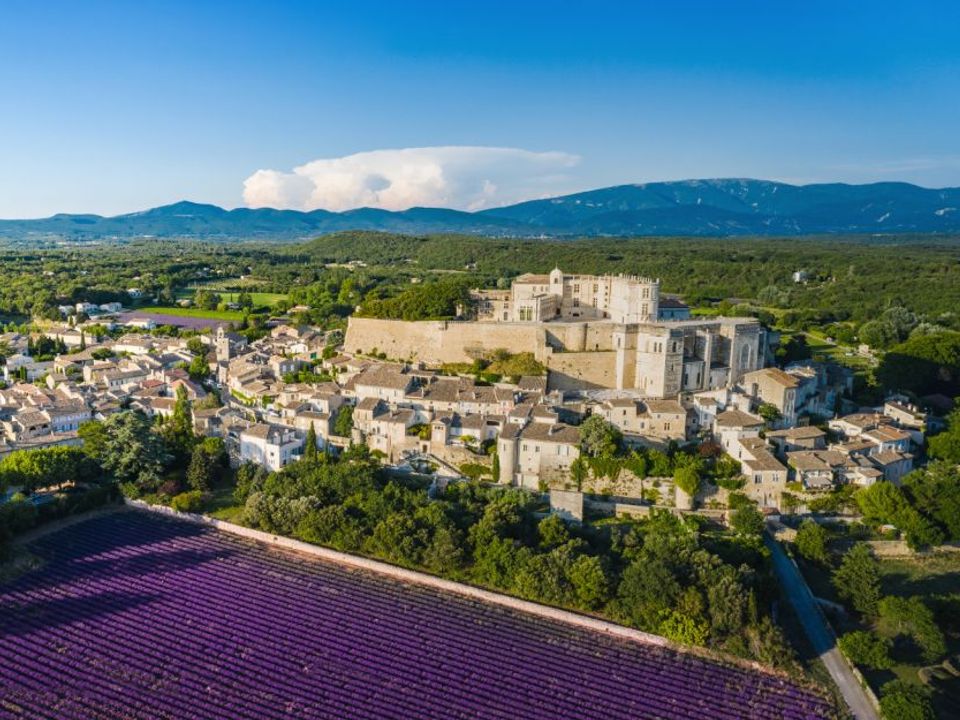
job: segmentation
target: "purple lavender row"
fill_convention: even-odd
[[[273,647],[263,646],[260,662],[253,666],[248,662],[231,662],[231,657],[216,658],[206,672],[216,671],[224,663],[233,675],[246,680],[250,672],[263,683],[269,678],[261,663],[298,671],[304,667],[298,662],[285,662],[289,655],[309,649],[296,626],[315,634],[328,634],[327,644],[313,649],[313,663],[326,660],[328,671],[337,668],[338,673],[356,670],[355,682],[384,686],[385,695],[369,688],[353,688],[350,698],[363,697],[367,703],[380,706],[379,717],[411,716],[410,707],[418,717],[432,717],[438,704],[446,708],[438,717],[504,717],[523,709],[528,717],[532,708],[547,701],[562,704],[556,708],[570,712],[569,703],[577,703],[577,714],[587,718],[595,698],[578,696],[576,692],[565,697],[536,697],[538,692],[548,693],[549,672],[556,669],[568,688],[577,682],[570,672],[571,652],[586,657],[608,655],[620,663],[629,663],[631,653],[588,633],[556,633],[555,623],[522,623],[518,617],[504,612],[491,613],[489,608],[458,598],[459,602],[438,593],[413,592],[411,587],[397,583],[377,583],[356,573],[313,562],[298,564],[272,552],[266,552],[207,533],[183,532],[179,538],[176,532],[152,519],[153,528],[139,519],[133,523],[116,522],[110,528],[86,528],[68,552],[51,552],[60,582],[59,589],[84,596],[86,591],[118,588],[116,578],[91,579],[84,574],[99,562],[141,558],[156,558],[156,574],[144,570],[133,577],[123,578],[123,589],[141,594],[182,592],[189,602],[190,608],[151,601],[154,623],[161,631],[159,636],[137,623],[139,610],[126,608],[120,602],[109,614],[120,634],[142,632],[143,637],[134,637],[130,652],[136,655],[137,645],[157,647],[159,655],[136,666],[146,680],[167,651],[184,656],[181,637],[174,633],[192,620],[188,611],[199,608],[216,615],[215,637],[184,638],[187,647],[214,654],[239,616],[221,601],[223,595],[241,598],[247,611],[242,635],[230,636],[231,647],[248,639],[251,634],[268,639]],[[735,702],[746,703],[737,709],[724,708],[724,717],[780,717],[790,695],[794,697],[793,709],[804,707],[813,713],[805,717],[821,717],[812,706],[826,706],[819,698],[772,677],[761,676],[778,687],[759,688],[751,671],[708,664],[698,659],[695,663],[677,663],[681,667],[646,667],[639,678],[640,688],[610,686],[606,680],[614,675],[606,668],[584,669],[577,675],[582,683],[592,683],[589,693],[602,690],[625,718],[643,710],[665,717],[702,716],[703,711],[686,702],[683,708],[660,700],[671,691],[706,697],[717,687]],[[465,682],[462,668],[444,663],[442,651],[451,638],[463,639],[460,648],[472,651],[467,674],[485,695],[463,690],[456,681]],[[309,710],[300,704],[317,698],[302,682],[281,682],[262,698],[269,710],[276,701],[275,694],[284,692],[298,700],[287,707],[300,717]],[[401,653],[399,659],[388,655],[372,660],[369,644],[357,649],[347,640],[360,637],[372,628],[382,628],[381,648]],[[690,676],[688,686],[676,683],[676,673],[707,670],[707,677],[718,676],[709,689]],[[228,556],[223,562],[209,559],[197,567],[188,552],[180,551],[218,549]],[[529,631],[542,636],[545,628],[556,637],[541,637],[535,648],[527,649],[509,634],[524,635]],[[94,533],[112,531],[112,542],[134,542],[136,546],[110,549]],[[630,702],[639,693],[649,693],[651,680],[659,682],[661,674],[666,675],[654,698],[647,694],[641,706]],[[410,648],[410,633],[397,630],[396,623],[411,617],[418,636]],[[636,664],[643,667],[656,660],[676,663],[676,659],[661,651]],[[48,596],[42,589],[22,584],[27,599]],[[126,647],[110,660],[118,666],[128,664]],[[89,642],[91,632],[82,624],[76,642]],[[504,660],[518,664],[516,685]],[[12,601],[22,593],[16,591],[0,596],[0,602]],[[217,680],[237,693],[243,689],[221,677]],[[524,681],[525,673],[542,680],[546,671],[548,683]],[[185,691],[173,688],[164,694],[164,705],[171,701],[169,695]],[[415,697],[403,689],[413,681],[417,684]],[[103,551],[83,561],[82,552]],[[164,563],[165,555],[178,553],[171,563]],[[248,685],[244,702],[254,701]],[[759,692],[758,708],[748,708]],[[334,717],[328,702],[324,717]],[[148,537],[151,531],[154,535],[149,545],[141,545]],[[776,712],[769,702],[777,695]],[[384,623],[383,613],[396,616]],[[736,672],[745,676],[738,681],[731,675]],[[442,612],[435,618],[437,605],[443,605]],[[522,699],[524,687],[533,693]],[[624,677],[634,676],[627,665]],[[556,712],[544,712],[545,717],[556,717]],[[432,689],[446,690],[438,697]],[[205,711],[203,717],[220,717]],[[333,689],[343,691],[343,681]],[[429,698],[430,704],[424,708],[422,701]],[[617,717],[605,711],[600,716]],[[354,712],[353,718],[368,714]],[[176,714],[183,717],[181,704]],[[581,653],[577,640],[585,645]],[[317,600],[327,603],[318,608]],[[429,621],[421,617],[428,612]]]

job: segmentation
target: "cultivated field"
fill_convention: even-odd
[[[89,520],[43,537],[29,547],[44,564],[0,588],[0,718],[370,718],[576,718],[612,720],[632,718],[824,718],[830,707],[816,694],[776,676],[647,645],[609,638],[580,628],[260,546],[195,525],[132,511]]]
[[[138,310],[121,314],[119,319],[123,322],[135,319],[146,320],[152,320],[158,325],[170,325],[185,329],[199,330],[210,329],[242,320],[242,313],[231,311],[211,311],[195,309],[153,307],[148,310]]]

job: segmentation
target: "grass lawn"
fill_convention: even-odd
[[[255,307],[272,307],[281,301],[288,299],[288,295],[281,293],[259,292],[247,292],[251,297],[253,303]],[[214,290],[221,298],[223,302],[237,302],[239,297],[240,293],[234,290],[225,291],[223,290]],[[175,296],[179,299],[192,299],[197,288],[188,288],[177,292]],[[213,289],[208,285],[205,289]]]
[[[210,498],[204,505],[202,511],[210,516],[221,520],[233,522],[236,522],[243,510],[243,506],[237,504],[233,496],[234,489],[233,485],[228,487],[218,488],[213,491]]]
[[[960,593],[960,553],[952,552],[911,558],[881,559],[882,586],[885,594],[905,595],[920,594],[924,595]]]
[[[873,365],[869,358],[856,353],[855,348],[828,342],[825,336],[813,331],[803,332],[812,355],[824,355],[829,359],[856,370],[868,371]]]
[[[279,293],[257,292],[250,292],[249,294],[255,307],[272,307],[281,301],[289,299],[286,294]],[[224,302],[238,302],[239,293],[233,292],[219,292]]]
[[[201,288],[216,291],[242,289],[244,290],[261,286],[267,283],[267,280],[250,277],[232,277],[220,279],[194,283],[187,288],[186,292],[192,295],[195,290]]]
[[[229,311],[207,310],[196,308],[166,307],[162,306],[148,306],[137,309],[145,313],[155,313],[161,315],[201,318],[206,319],[232,321],[238,321],[242,319],[244,313],[237,311]]]

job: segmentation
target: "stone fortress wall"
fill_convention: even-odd
[[[575,352],[612,350],[612,325],[608,322],[553,322],[546,324],[519,322],[481,323],[466,321],[410,321],[377,319],[351,316],[343,348],[350,353],[384,352],[391,359],[417,361],[430,365],[470,361],[500,348],[512,353],[533,352],[539,361],[546,363],[551,355],[567,350]]]
[[[434,367],[446,363],[470,362],[500,349],[513,353],[530,352],[550,370],[549,388],[562,390],[633,389],[648,397],[672,397],[685,390],[709,389],[735,383],[745,372],[762,367],[760,325],[752,318],[621,325],[608,320],[531,322],[410,321],[350,317],[344,347],[349,353],[383,352],[389,359],[422,363]],[[707,347],[727,343],[728,365],[718,374],[708,366],[699,372],[714,373],[715,377],[698,377],[685,380],[685,341],[698,332],[707,340]]]
[[[548,275],[524,275],[514,279],[510,290],[475,290],[476,319],[468,321],[405,321],[350,317],[344,349],[352,353],[385,353],[389,359],[424,363],[429,366],[471,361],[500,349],[513,353],[530,352],[550,370],[549,383],[552,390],[614,389],[633,390],[646,397],[676,397],[679,393],[709,390],[736,384],[744,373],[763,367],[764,333],[754,318],[696,318],[676,320],[658,320],[659,281],[637,276],[594,276],[565,274],[556,268]]]

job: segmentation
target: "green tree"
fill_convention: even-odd
[[[591,555],[579,555],[572,563],[567,571],[567,575],[578,604],[587,609],[595,609],[603,605],[609,597],[610,589],[610,581],[599,558]]]
[[[307,434],[304,447],[303,460],[307,462],[314,462],[318,459],[317,434],[313,423],[311,421]]]
[[[186,473],[186,482],[191,489],[207,493],[218,481],[224,468],[226,453],[223,441],[219,438],[207,438],[194,446]]]
[[[952,540],[960,540],[960,465],[954,462],[939,460],[929,464],[924,468],[910,473],[904,480],[903,489],[911,502],[919,512],[935,521],[946,530],[948,537]]]
[[[154,431],[150,420],[139,412],[124,411],[110,416],[103,421],[104,439],[100,461],[101,466],[122,483],[131,483],[140,491],[154,490],[159,483],[165,466],[171,458],[161,437]]]
[[[659,630],[661,622],[666,618],[680,594],[682,589],[672,570],[664,559],[651,553],[645,553],[623,570],[613,611],[620,619],[630,625],[653,632]]]
[[[884,387],[912,392],[921,395],[938,392],[954,395],[960,391],[960,332],[950,331],[924,335],[912,336],[904,342],[894,346],[885,354],[875,372],[877,379]]]
[[[878,320],[872,320],[863,324],[860,328],[859,335],[860,341],[876,349],[885,349],[896,343],[899,338],[896,328],[888,321],[880,319]]]
[[[199,355],[192,359],[187,368],[189,377],[196,382],[201,382],[207,380],[210,374],[210,368],[205,356]]]
[[[936,714],[930,700],[928,692],[916,685],[900,680],[892,680],[881,687],[880,706],[884,720],[936,720]]]
[[[799,554],[807,560],[820,563],[826,563],[828,559],[827,548],[827,534],[824,528],[811,519],[805,519],[799,527],[794,541]]]
[[[221,301],[221,295],[206,289],[200,289],[195,292],[194,301],[195,305],[204,310],[216,310]]]
[[[234,491],[234,498],[237,503],[244,504],[248,498],[252,493],[261,491],[268,474],[265,468],[259,464],[247,461],[243,463],[237,470],[236,475],[236,485]]]
[[[342,437],[350,437],[353,426],[353,405],[343,405],[338,409],[333,431],[335,435]]]
[[[583,482],[587,479],[589,472],[589,465],[583,456],[578,456],[571,464],[570,469],[571,477],[578,491],[582,491]]]
[[[82,449],[90,457],[99,462],[103,455],[106,442],[106,432],[102,422],[95,420],[92,420],[81,423],[78,429],[78,436],[83,442]]]
[[[645,479],[648,475],[649,464],[646,456],[642,451],[634,450],[630,452],[625,462],[625,468],[637,478],[641,480]]]
[[[921,649],[925,661],[933,663],[946,653],[946,643],[943,633],[938,626],[932,611],[926,606],[921,598],[916,596],[905,598],[894,596],[888,596],[879,601],[880,628],[891,636],[906,635],[912,638]]]
[[[422,564],[429,570],[440,575],[448,576],[457,572],[462,568],[465,557],[465,550],[460,532],[448,522],[435,528],[428,545],[423,549]]]
[[[947,418],[947,429],[929,438],[928,443],[928,453],[933,458],[940,459],[956,465],[960,464],[960,407],[950,413]]]
[[[558,515],[551,515],[540,521],[537,526],[537,531],[539,539],[539,548],[543,551],[548,551],[565,544],[571,540],[570,533],[564,521]]]
[[[619,449],[622,441],[622,433],[614,426],[599,415],[591,415],[580,425],[580,440],[583,451],[592,457],[613,457]]]
[[[758,414],[768,423],[773,423],[781,419],[782,415],[779,409],[774,405],[770,403],[761,403],[758,409]]]
[[[198,438],[193,430],[192,405],[185,387],[181,384],[176,391],[176,398],[173,411],[170,417],[162,426],[161,433],[181,467],[188,462]]]
[[[96,475],[96,469],[90,467],[90,460],[80,448],[66,446],[53,446],[53,447],[14,451],[0,460],[0,484],[7,487],[14,486],[21,487],[24,493],[31,493],[38,489],[48,487],[60,487],[73,480],[88,480]]]
[[[868,546],[862,543],[856,543],[844,556],[838,569],[834,572],[832,580],[841,598],[849,601],[857,612],[869,616],[876,616],[881,593],[879,567]]]
[[[889,482],[878,482],[856,493],[856,502],[866,519],[873,522],[893,524],[906,533],[908,545],[915,550],[942,543],[944,538],[942,531],[912,507],[903,491]]]
[[[844,634],[838,641],[838,645],[846,657],[855,664],[873,669],[883,670],[893,667],[893,662],[890,655],[893,645],[889,639],[881,637],[869,631],[854,631]]]
[[[188,350],[193,354],[199,356],[205,356],[207,351],[206,346],[198,335],[188,339],[186,345]]]
[[[764,529],[764,518],[761,512],[753,505],[748,505],[736,509],[731,512],[731,526],[738,534],[758,536],[762,534]]]

